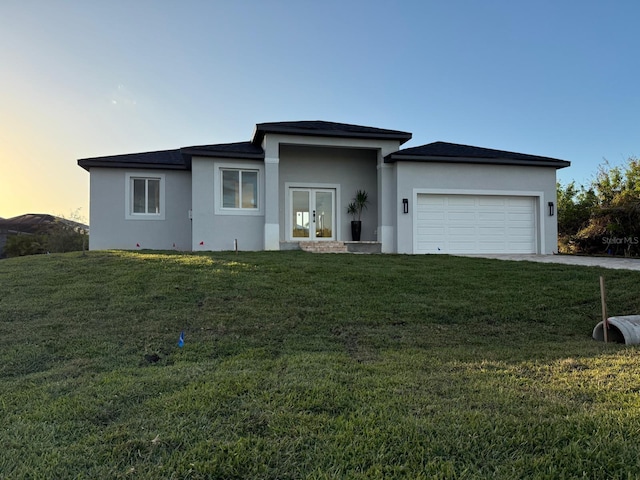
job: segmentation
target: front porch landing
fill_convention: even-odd
[[[370,241],[363,241],[359,242],[347,241],[303,241],[299,243],[299,248],[304,251],[315,253],[365,253],[370,254],[377,253],[381,253],[381,243]]]

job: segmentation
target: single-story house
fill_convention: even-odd
[[[362,216],[362,242],[374,245],[383,253],[528,253],[549,254],[557,252],[556,170],[571,165],[565,160],[441,142],[401,149],[412,136],[409,132],[322,121],[257,123],[251,141],[245,142],[187,147],[170,150],[80,159],[78,165],[90,172],[90,203],[91,249],[170,249],[198,251],[295,249],[300,245],[351,242],[350,218],[346,211],[357,190],[367,191],[370,203]]]

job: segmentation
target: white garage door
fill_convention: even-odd
[[[416,253],[537,253],[536,234],[535,207],[534,197],[505,196],[419,194],[417,198]]]

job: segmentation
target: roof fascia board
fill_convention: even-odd
[[[320,147],[349,148],[378,149],[398,150],[399,144],[398,140],[343,137],[320,137],[316,136],[288,134],[272,133],[265,135],[266,144],[276,143],[280,145],[290,145]]]
[[[189,156],[194,157],[196,156],[201,157],[228,158],[249,159],[253,159],[260,160],[264,159],[264,153],[233,152],[231,151],[226,152],[222,151],[214,151],[194,149],[182,149],[182,153]]]
[[[398,141],[401,145],[412,138],[412,134],[407,132],[406,133],[360,132],[350,132],[335,130],[321,130],[323,129],[312,130],[305,128],[276,125],[271,125],[266,128],[261,124],[257,124],[252,140],[253,144],[260,145],[267,134],[282,134],[309,137],[327,137],[342,138]]]
[[[557,169],[570,166],[570,162],[562,160],[521,160],[505,158],[479,158],[461,157],[429,156],[403,155],[399,153],[393,153],[385,157],[385,163],[393,163],[397,161],[423,162],[442,163],[475,164],[510,165],[523,166],[546,167],[553,167]]]
[[[108,168],[120,168],[158,170],[158,169],[167,170],[187,170],[189,169],[187,165],[169,164],[158,164],[160,163],[153,164],[145,163],[123,162],[111,162],[96,160],[78,160],[78,165],[88,171],[93,167]]]

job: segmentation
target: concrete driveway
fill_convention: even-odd
[[[594,266],[613,269],[640,270],[640,259],[632,258],[606,257],[593,257],[565,255],[540,255],[518,254],[476,254],[472,255],[460,255],[467,257],[486,258],[515,261],[528,261],[546,263],[553,263],[569,265],[590,266]]]

